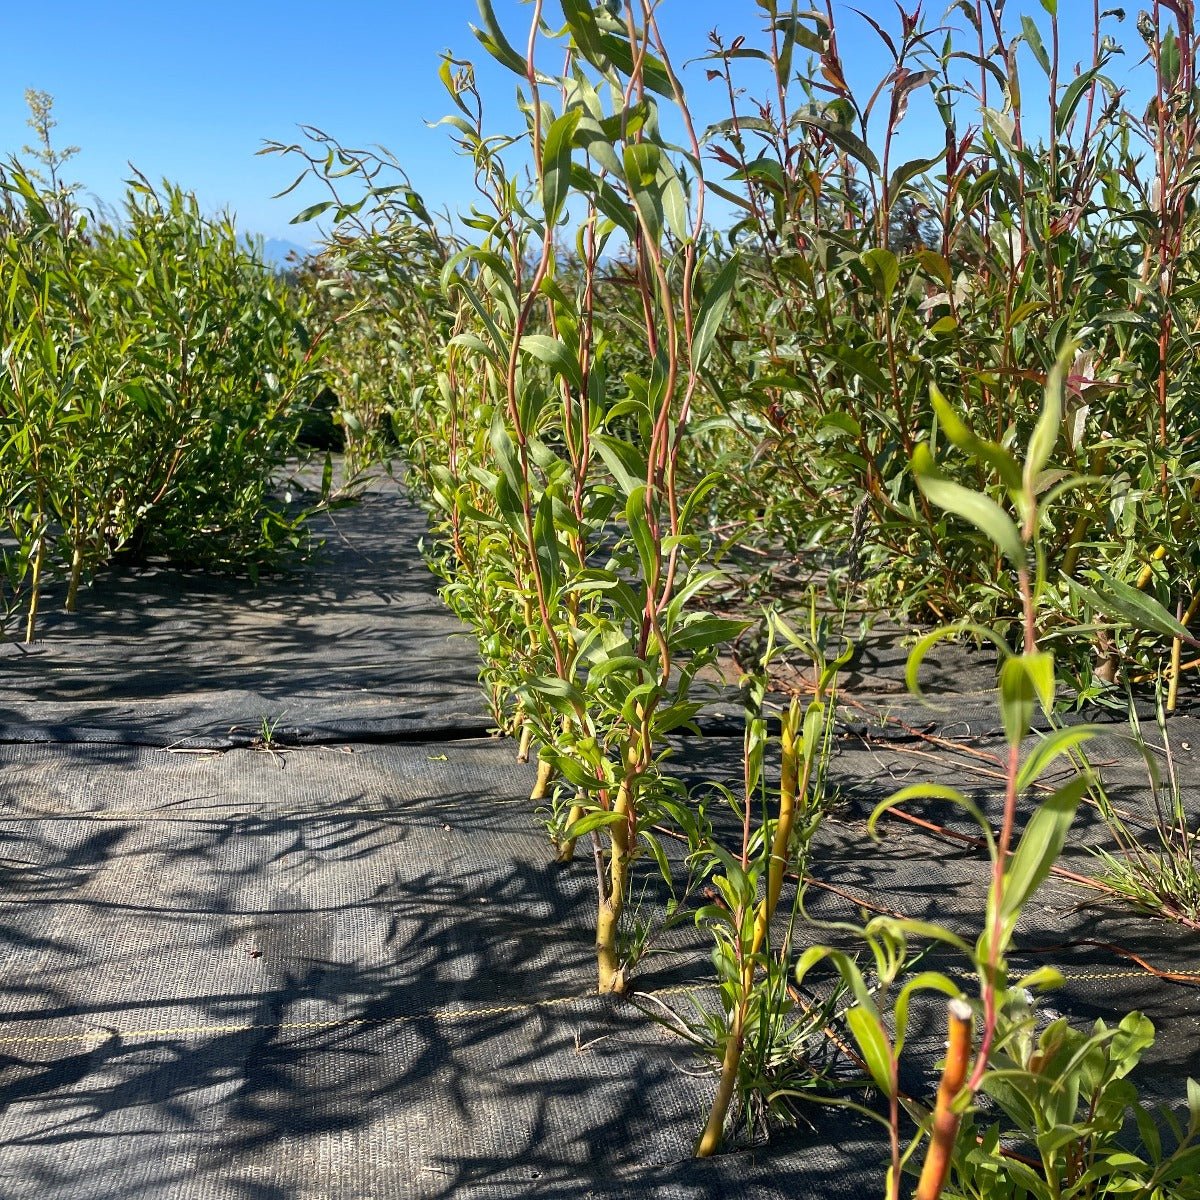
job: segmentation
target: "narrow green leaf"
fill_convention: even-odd
[[[647,478],[647,466],[644,453],[629,443],[607,434],[598,433],[593,435],[592,442],[623,494],[627,499],[637,487],[644,486]]]
[[[1098,580],[1095,591],[1090,594],[1097,608],[1111,616],[1123,616],[1135,629],[1155,632],[1170,638],[1179,638],[1189,644],[1195,644],[1195,640],[1185,627],[1152,596],[1102,571],[1095,570],[1090,573]],[[1087,594],[1089,590],[1076,585],[1076,590]]]
[[[1038,742],[1021,767],[1017,782],[1018,791],[1023,791],[1043,775],[1058,758],[1070,752],[1100,732],[1099,726],[1091,725],[1077,725],[1053,730]]]
[[[1008,658],[1002,665],[1000,673],[1000,707],[1006,738],[1010,745],[1019,745],[1030,729],[1037,693],[1024,654]]]
[[[728,307],[736,279],[739,259],[736,254],[729,258],[709,284],[697,315],[690,352],[692,370],[699,371],[707,357]]]
[[[752,622],[706,615],[700,615],[693,618],[673,633],[670,640],[673,649],[686,650],[691,651],[709,649],[728,643],[747,629]]]
[[[548,595],[553,598],[558,592],[562,579],[562,571],[554,522],[552,497],[548,491],[543,493],[535,514],[534,525],[534,547],[539,566]]]
[[[644,580],[656,580],[659,572],[659,552],[646,516],[646,504],[647,488],[643,485],[636,488],[630,493],[626,507],[626,520],[641,562]]]
[[[577,839],[595,830],[624,822],[628,819],[625,814],[599,809],[587,813],[569,826],[565,831],[565,836],[570,839]]]
[[[647,141],[624,146],[623,151],[623,161],[627,185],[647,236],[654,243],[661,241],[664,219],[659,173],[663,151],[656,145]]]
[[[1061,350],[1053,367],[1050,372],[1044,389],[1042,409],[1027,448],[1023,477],[1026,493],[1033,495],[1034,483],[1049,461],[1060,432],[1062,420],[1062,402],[1064,381],[1068,367],[1075,357],[1077,345],[1069,342]]]
[[[495,15],[491,0],[476,0],[483,28],[471,26],[472,32],[492,57],[515,73],[522,76],[526,75],[526,60],[513,47],[505,35]]]
[[[1028,823],[1005,873],[1001,913],[1010,918],[1019,911],[1049,874],[1050,870],[1060,853],[1079,804],[1090,784],[1089,777],[1081,774],[1058,789],[1040,806]]]
[[[959,416],[936,385],[930,384],[930,398],[941,430],[953,444],[965,453],[990,466],[997,472],[1005,486],[1011,490],[1019,490],[1022,485],[1021,471],[1015,459],[998,443],[978,437]]]
[[[568,111],[553,122],[544,139],[542,163],[542,193],[545,223],[548,229],[557,224],[570,193],[572,140],[581,117],[581,110],[577,108]]]
[[[307,222],[315,218],[334,206],[334,201],[323,201],[307,207],[290,220],[289,224],[299,224]]]
[[[845,1020],[876,1085],[887,1095],[891,1094],[895,1086],[892,1077],[892,1050],[885,1030],[878,1015],[857,1004],[846,1011]]]
[[[1015,523],[992,499],[948,480],[937,470],[927,445],[923,442],[914,449],[912,465],[919,486],[932,503],[973,524],[993,542],[1015,567],[1023,569],[1026,565],[1026,551]]]
[[[489,438],[492,449],[505,481],[516,495],[520,496],[524,490],[524,480],[516,447],[504,423],[501,413],[498,409],[493,417]]]
[[[572,390],[577,394],[583,390],[583,380],[578,360],[562,341],[545,334],[528,334],[521,338],[520,349],[547,365],[566,381]]]
[[[797,122],[818,129],[840,148],[845,151],[867,170],[871,175],[878,176],[880,172],[879,161],[864,141],[848,129],[815,112],[799,111],[794,118]]]

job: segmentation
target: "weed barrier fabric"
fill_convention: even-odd
[[[697,1072],[688,1045],[626,1003],[583,994],[591,980],[593,880],[586,860],[560,869],[521,794],[533,773],[512,763],[510,742],[463,742],[189,755],[135,747],[22,745],[0,748],[3,785],[0,1005],[0,1193],[11,1200],[107,1197],[431,1197],[467,1195],[770,1195],[744,1175],[751,1160],[786,1193],[835,1171],[849,1196],[876,1176],[882,1147],[866,1135],[800,1144],[793,1156],[687,1163],[714,1080]],[[644,984],[678,1007],[707,986],[700,944],[688,930],[649,962]]]
[[[393,480],[382,476],[374,479],[361,503],[317,517],[313,533],[324,542],[308,563],[258,583],[159,565],[109,572],[82,593],[77,615],[61,612],[61,589],[48,593],[39,639],[34,645],[0,644],[0,742],[74,742],[221,749],[252,744],[269,727],[273,739],[285,745],[484,736],[492,722],[478,689],[475,647],[441,603],[417,543],[427,534],[424,516]]]
[[[490,722],[476,690],[474,648],[443,608],[417,549],[424,518],[389,480],[377,483],[362,506],[330,515],[324,551],[303,574],[249,585],[162,570],[98,583],[77,618],[54,617],[32,651],[0,646],[0,1196],[17,1200],[133,1199],[356,1200],[372,1197],[854,1197],[878,1194],[887,1147],[879,1129],[809,1105],[799,1128],[701,1164],[689,1157],[716,1084],[684,1043],[647,1014],[715,1004],[708,942],[688,919],[661,935],[636,971],[635,986],[655,997],[637,1007],[591,995],[595,880],[588,860],[558,868],[526,797],[534,768],[513,763],[513,744],[481,737]],[[990,664],[961,647],[938,648],[924,677],[937,709],[907,696],[897,631],[862,651],[847,673],[830,778],[836,804],[817,834],[805,908],[814,921],[861,921],[882,910],[938,920],[973,938],[983,911],[988,872],[971,825],[938,804],[911,809],[943,832],[890,820],[876,843],[864,827],[873,805],[903,783],[934,778],[965,789],[995,817],[1001,789],[988,758],[999,750]],[[1058,876],[1037,895],[1018,931],[1014,972],[1052,964],[1066,979],[1041,1010],[1085,1022],[1143,1008],[1160,1030],[1140,1077],[1150,1099],[1178,1102],[1187,1074],[1198,1075],[1200,951],[1195,934],[1119,907]],[[714,680],[700,736],[678,740],[676,766],[691,785],[740,780],[740,716],[736,700]],[[1116,726],[1093,746],[1115,798],[1145,830],[1149,799],[1136,753]],[[914,1007],[903,1085],[915,1095],[933,1090],[945,1016],[935,1002]],[[1186,714],[1171,721],[1177,771],[1194,821],[1200,790],[1200,723]],[[1107,841],[1095,812],[1082,809],[1062,866],[1094,875],[1090,849]],[[634,887],[649,912],[665,898],[646,859]],[[740,832],[717,804],[718,830],[734,845]],[[801,944],[845,935],[803,924]],[[925,965],[961,972],[953,956],[932,956]]]
[[[485,741],[193,754],[134,747],[18,745],[0,748],[1,837],[0,1195],[70,1200],[89,1196],[330,1198],[543,1195],[699,1197],[850,1196],[876,1194],[885,1149],[875,1130],[804,1109],[812,1124],[707,1164],[688,1161],[713,1085],[683,1043],[629,1005],[583,994],[591,981],[594,884],[587,860],[559,869],[523,795],[533,772],[512,762],[512,743]],[[1142,1006],[1161,1029],[1144,1078],[1153,1099],[1178,1099],[1185,1074],[1199,1072],[1195,988],[1157,978],[1104,947],[1124,939],[1158,964],[1196,972],[1195,940],[1116,910],[1079,910],[1080,891],[1053,880],[1025,915],[1012,964],[1017,971],[1050,962],[1068,977],[1048,1008],[1086,1021]],[[819,833],[807,911],[817,920],[859,920],[859,904],[937,918],[966,933],[977,928],[987,876],[979,854],[906,827],[873,844],[862,829],[872,790],[884,788],[846,738],[832,764],[843,799]],[[636,984],[679,1012],[712,1000],[705,941],[684,922],[640,966]],[[928,1089],[942,1042],[940,1009],[917,1009],[904,1086]],[[736,742],[681,742],[680,767],[707,780],[737,771]]]

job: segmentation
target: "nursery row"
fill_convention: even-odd
[[[1200,1092],[1183,1122],[1156,1127],[1124,1079],[1154,1034],[1142,1015],[1086,1031],[1039,1023],[1027,989],[1054,985],[1053,971],[1011,981],[1005,964],[1020,913],[1053,866],[1081,800],[1104,794],[1082,753],[1092,727],[1056,725],[1062,703],[1123,702],[1129,687],[1161,686],[1163,711],[1176,709],[1197,642],[1189,628],[1200,605],[1194,289],[1197,279],[1195,18],[1190,0],[1156,6],[1126,46],[1140,101],[1113,79],[1120,14],[1093,9],[1092,59],[1073,73],[1061,59],[1057,5],[1010,31],[995,0],[956,4],[951,31],[901,11],[896,30],[871,24],[893,65],[865,102],[846,85],[834,13],[758,0],[764,32],[711,41],[706,77],[730,102],[728,118],[700,129],[651,3],[533,2],[519,37],[481,0],[477,42],[516,78],[521,133],[496,133],[471,62],[447,56],[440,71],[451,111],[442,123],[474,167],[480,199],[455,227],[432,219],[397,163],[309,129],[309,142],[267,150],[299,156],[330,197],[300,215],[330,219],[325,295],[367,322],[345,370],[362,370],[372,337],[404,359],[403,387],[371,398],[369,416],[387,413],[434,526],[429,557],[449,606],[475,630],[495,723],[539,756],[538,799],[563,864],[585,847],[597,880],[597,987],[626,991],[645,941],[645,914],[630,914],[631,879],[639,863],[656,863],[681,912],[712,933],[722,1006],[692,1034],[720,1063],[720,1084],[698,1152],[718,1150],[733,1110],[773,1109],[787,1097],[812,1027],[836,1019],[885,1103],[861,1109],[889,1129],[888,1196],[899,1196],[905,1165],[923,1161],[918,1196],[1194,1195]],[[839,668],[850,654],[828,613],[868,610],[952,622],[918,642],[909,672],[941,637],[972,637],[996,647],[1006,754],[998,829],[958,790],[922,784],[882,800],[878,813],[916,798],[945,800],[976,818],[991,860],[991,886],[974,945],[938,926],[879,916],[858,932],[867,960],[817,944],[796,957],[799,879],[821,814]],[[671,770],[672,736],[698,717],[708,669],[732,649],[747,670],[744,786],[727,793],[742,840],[726,846]],[[930,990],[949,998],[950,1049],[935,1105],[903,1096],[898,1077],[910,1000]],[[809,691],[784,701],[779,736],[768,733],[770,670],[782,647],[809,660]],[[934,942],[961,953],[978,980],[974,999],[945,973],[909,970],[913,945]],[[1153,861],[1198,877],[1186,812],[1174,810]],[[805,570],[834,598],[786,620],[770,604]],[[926,155],[897,163],[899,127],[918,104],[939,129]],[[826,1009],[804,1008],[792,985],[828,959],[842,982]],[[1037,130],[1023,109],[1020,72],[1040,80],[1049,111]],[[735,218],[722,232],[709,219],[715,196]],[[986,1093],[1004,1116],[985,1130],[979,1101]],[[1036,710],[1053,729],[1026,754]],[[686,841],[685,875],[661,839]],[[1196,920],[1160,895],[1152,910]],[[1127,1154],[1120,1138],[1136,1125],[1143,1144]]]
[[[1200,117],[1194,0],[1158,0],[1134,25],[1093,3],[1090,61],[1064,62],[1056,0],[1012,26],[1001,0],[959,0],[942,27],[900,9],[891,29],[854,14],[755,0],[763,28],[713,39],[701,72],[729,114],[701,127],[650,0],[531,0],[519,35],[479,0],[478,45],[516,81],[518,117],[493,118],[470,60],[444,59],[448,135],[474,167],[479,201],[455,223],[433,217],[396,162],[309,128],[305,143],[271,145],[330,193],[297,217],[331,223],[321,258],[281,281],[182,192],[133,184],[122,221],[85,220],[61,184],[45,127],[42,184],[16,164],[5,173],[2,409],[6,574],[32,638],[46,574],[78,580],[126,547],[253,565],[299,531],[268,499],[317,391],[332,388],[354,467],[402,447],[409,486],[431,513],[430,559],[449,605],[478,636],[482,682],[497,726],[540,762],[536,794],[560,863],[596,871],[596,987],[630,991],[648,928],[630,901],[637,872],[656,868],[674,898],[668,920],[692,920],[712,937],[721,1004],[688,1032],[721,1069],[699,1153],[720,1149],[735,1113],[778,1112],[796,1088],[883,1122],[890,1147],[889,1200],[912,1164],[920,1196],[1198,1196],[1200,1090],[1191,1085],[1186,1115],[1146,1113],[1126,1077],[1155,1036],[1143,1015],[1084,1030],[1042,1021],[1032,993],[1057,981],[1049,968],[1015,980],[1006,965],[1023,909],[1051,872],[1081,802],[1096,801],[1118,839],[1105,867],[1112,889],[1185,926],[1200,922],[1193,815],[1175,791],[1151,846],[1132,840],[1084,756],[1092,726],[1061,723],[1064,708],[1123,704],[1137,688],[1159,693],[1164,715],[1186,702],[1200,598],[1196,146]],[[875,816],[916,799],[942,801],[975,822],[990,874],[977,938],[888,915],[840,932],[864,952],[828,947],[803,921],[801,884],[820,820],[849,618],[877,610],[910,623],[942,623],[915,644],[909,674],[941,639],[976,640],[997,654],[1003,744],[996,823],[963,791],[929,783],[881,798]],[[744,778],[700,803],[672,769],[671,747],[700,714],[719,664],[744,668]],[[927,1104],[899,1086],[910,1008],[934,999],[949,1016],[949,1046],[938,1096]],[[866,19],[891,65],[865,98],[847,85],[838,23]],[[805,1056],[811,1032],[832,1025],[875,1094],[816,1081]],[[804,660],[806,686],[772,708],[773,670],[785,653]],[[929,944],[961,957],[961,973],[912,968]],[[797,989],[823,964],[838,981],[822,1005]],[[936,131],[919,155],[897,162],[915,117]],[[713,805],[728,802],[739,838],[720,835]],[[796,577],[820,582],[796,616]]]

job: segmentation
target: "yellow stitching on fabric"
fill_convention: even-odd
[[[1093,973],[1075,973],[1067,971],[1060,972],[1067,980],[1086,981],[1099,981],[1138,978],[1156,979],[1166,983],[1181,980],[1195,980],[1200,982],[1200,971],[1168,971],[1160,975],[1148,970],[1139,969],[1115,972]]]
[[[274,1031],[305,1031],[393,1024],[401,1025],[427,1020],[443,1022],[463,1021],[564,1006],[592,998],[591,993],[476,1009],[446,1010],[377,1018],[360,1018],[352,1017],[315,1021],[260,1024],[197,1025],[125,1030],[98,1028],[84,1032],[53,1035],[21,1035],[0,1037],[0,1046],[94,1043],[98,1045],[110,1039],[141,1039]],[[716,985],[698,983],[677,986],[648,993],[636,993],[656,997],[680,995],[709,989]]]

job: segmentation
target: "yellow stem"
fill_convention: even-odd
[[[82,574],[83,556],[82,547],[77,543],[73,549],[68,589],[65,604],[65,610],[73,614],[77,608],[77,598]]]
[[[754,984],[754,962],[766,941],[767,933],[781,894],[798,800],[806,794],[814,756],[812,747],[804,757],[804,779],[800,779],[801,738],[802,722],[799,698],[794,698],[784,718],[781,739],[781,775],[779,812],[770,854],[766,894],[758,904],[750,948],[742,970],[741,993],[727,1037],[720,1081],[705,1129],[696,1152],[698,1157],[710,1156],[720,1149],[727,1112],[733,1096],[744,1045],[744,1030],[750,995]]]
[[[556,861],[560,864],[564,865],[569,863],[573,860],[576,843],[575,837],[565,837],[558,841]],[[585,810],[577,795],[576,802],[572,806],[568,814],[566,826],[569,830],[583,816]]]
[[[744,1004],[737,1011],[725,1048],[719,1085],[705,1128],[698,1143],[696,1157],[712,1157],[722,1146],[725,1118],[735,1090],[744,1038]]]
[[[537,801],[545,799],[553,778],[553,766],[547,759],[539,759],[537,777],[529,797],[531,801]]]
[[[625,974],[618,959],[617,938],[620,918],[627,888],[631,854],[628,820],[622,820],[606,826],[610,844],[609,871],[607,893],[599,908],[596,939],[598,971],[598,992],[603,993],[624,992],[626,984]],[[631,812],[632,800],[631,772],[635,762],[635,752],[632,746],[626,752],[626,775],[619,787],[613,811],[627,818]]]
[[[43,533],[39,537],[32,565],[31,582],[31,591],[27,617],[25,643],[33,643],[35,639],[40,602],[41,581],[45,551],[45,537]]]
[[[533,727],[526,721],[522,721],[516,758],[517,763],[528,763],[533,733]]]
[[[1172,640],[1171,660],[1166,707],[1167,713],[1174,713],[1176,709],[1181,669],[1182,640],[1177,637]]]

